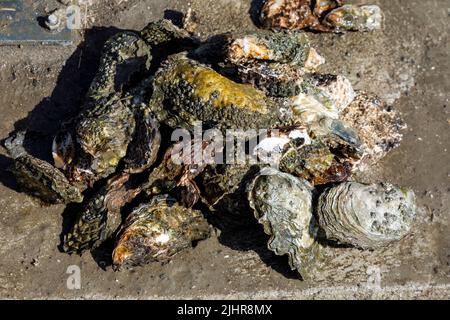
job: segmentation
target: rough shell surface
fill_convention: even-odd
[[[222,213],[229,215],[236,215],[236,216],[248,214],[250,211],[246,194],[246,187],[248,182],[251,181],[260,170],[258,166],[244,165],[230,165],[224,164],[222,165],[208,166],[198,179],[202,192],[202,200],[207,204],[211,211]]]
[[[271,128],[281,123],[292,121],[292,115],[280,109],[280,105],[268,97],[261,91],[248,84],[237,83],[223,76],[207,66],[187,58],[185,54],[179,54],[170,57],[158,72],[154,82],[154,93],[151,103],[151,108],[157,116],[159,121],[163,122],[172,128],[181,127],[192,130],[195,123],[201,121],[205,129],[213,127],[223,130],[228,128],[245,130],[250,129]]]
[[[228,59],[233,63],[239,65],[239,64],[252,63],[256,61],[266,61],[297,65],[297,66],[312,69],[323,63],[323,58],[320,57],[315,49],[311,47],[308,37],[305,33],[297,32],[280,32],[276,33],[270,32],[261,31],[240,37],[236,37],[229,47],[228,52]]]
[[[210,233],[210,227],[200,211],[190,209],[180,206],[174,199],[167,196],[157,196],[148,203],[140,206],[131,213],[126,220],[119,235],[116,247],[113,253],[113,264],[116,269],[127,267],[132,267],[156,261],[168,261],[176,254],[182,250],[192,246],[192,242],[204,239],[208,237]]]
[[[337,32],[337,33],[349,31],[369,31],[381,29],[384,18],[382,11],[377,5],[344,5],[344,1],[338,0],[267,0],[263,6],[261,12],[260,21],[262,26],[269,29],[288,29],[292,30],[309,29],[322,32]]]
[[[266,28],[281,28],[294,30],[298,30],[308,28],[323,31],[327,31],[327,28],[323,27],[320,22],[319,17],[314,14],[314,8],[312,4],[312,0],[267,0],[265,3],[261,11],[260,21],[262,26]],[[316,9],[320,11],[320,8]]]
[[[403,136],[402,132],[406,127],[398,111],[384,102],[377,96],[363,92],[359,92],[354,102],[347,107],[341,114],[341,118],[356,130],[366,146],[366,155],[363,164],[368,164],[375,163],[385,157],[387,153],[399,146]]]
[[[384,16],[379,6],[373,5],[345,5],[335,9],[326,16],[324,20],[324,25],[334,28],[335,32],[352,31],[369,31],[378,30],[382,28]]]
[[[278,255],[288,255],[291,268],[297,270],[305,280],[309,278],[314,269],[319,265],[320,257],[320,246],[315,240],[318,231],[312,211],[312,186],[305,180],[299,179],[271,168],[264,168],[248,187],[248,194],[250,205],[254,210],[255,216],[264,227],[265,232],[271,236],[267,247]]]
[[[378,248],[399,240],[410,232],[416,213],[415,195],[411,190],[404,188],[399,188],[387,183],[383,184],[365,185],[353,182],[347,182],[326,190],[319,198],[317,212],[319,223],[326,235],[327,239],[335,240],[343,244],[347,244],[364,249]]]
[[[108,180],[109,182],[91,197],[86,200],[81,209],[76,215],[74,223],[70,230],[64,237],[64,243],[63,247],[66,252],[75,252],[80,253],[84,250],[99,246],[103,242],[115,233],[122,222],[121,211],[124,206],[135,198],[141,191],[140,187],[133,185],[128,174],[120,174]]]

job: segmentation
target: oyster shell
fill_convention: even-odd
[[[383,18],[383,14],[380,8],[375,5],[344,5],[344,1],[340,0],[319,0],[315,1],[307,0],[267,0],[264,5],[261,12],[260,21],[263,27],[268,28],[277,28],[294,30],[298,30],[307,28],[312,30],[324,32],[366,31],[378,30],[382,28]]]
[[[263,168],[260,173],[248,186],[248,194],[250,205],[254,210],[255,216],[264,227],[264,232],[271,236],[267,247],[278,255],[288,255],[291,268],[298,271],[303,279],[308,279],[319,265],[322,258],[320,252],[320,246],[315,240],[318,230],[312,211],[312,186],[305,180],[299,179],[271,168]]]
[[[191,36],[186,30],[179,28],[175,25],[169,20],[165,19],[155,21],[151,22],[139,33],[141,37],[152,49],[161,45],[173,45],[178,46],[178,51],[182,51],[187,48],[198,45],[199,41]]]
[[[201,189],[202,201],[207,204],[210,210],[232,216],[240,216],[250,212],[246,192],[247,185],[261,169],[257,166],[245,165],[228,165],[225,164],[221,165],[208,166],[198,178],[198,183]]]
[[[334,29],[335,32],[354,31],[370,31],[382,29],[382,26],[384,18],[383,14],[379,6],[373,5],[345,5],[335,9],[326,16],[323,23],[324,25]]]
[[[322,25],[319,19],[319,17],[314,14],[314,11],[318,12],[322,9],[320,5],[315,8],[312,4],[313,0],[267,0],[264,5],[261,11],[260,21],[262,26],[266,28],[281,28],[294,30],[298,30],[308,28],[319,31],[329,31],[329,29]]]
[[[314,185],[321,185],[336,182],[346,181],[352,173],[355,166],[359,161],[363,155],[363,146],[356,134],[352,129],[347,127],[343,124],[336,120],[329,124],[328,131],[319,126],[320,130],[314,131],[312,126],[308,128],[298,127],[293,127],[282,130],[260,141],[254,151],[260,161],[277,168],[281,171],[307,180]]]
[[[265,61],[276,62],[286,64],[290,64],[312,70],[324,63],[324,60],[310,44],[308,37],[305,33],[295,32],[291,33],[285,32],[280,32],[276,33],[260,31],[261,32],[254,33],[239,37],[235,37],[228,50],[228,59],[234,64],[238,65],[252,63],[256,61]]]
[[[13,172],[17,180],[19,186],[22,190],[46,203],[55,204],[77,202],[82,202],[83,198],[81,193],[83,189],[71,184],[62,172],[47,162],[34,157],[27,152],[23,146],[26,132],[20,131],[8,138],[5,142],[5,146],[9,154],[14,160]]]
[[[64,251],[70,253],[75,252],[80,253],[85,250],[98,246],[114,234],[122,222],[121,211],[124,206],[135,198],[141,191],[140,187],[134,185],[130,178],[130,174],[120,174],[108,180],[107,184],[85,202],[82,209],[77,215],[71,229],[64,237],[64,242],[63,247]]]
[[[414,192],[406,188],[399,188],[387,183],[368,185],[352,182],[348,182],[325,190],[319,198],[317,212],[319,224],[326,234],[327,239],[335,240],[343,244],[347,244],[364,249],[378,248],[399,240],[410,232],[416,213],[416,205]]]
[[[366,154],[363,161],[366,164],[375,163],[385,157],[390,151],[399,146],[403,136],[401,132],[406,127],[398,111],[397,111],[375,95],[364,92],[359,92],[354,102],[347,107],[341,114],[341,119],[353,127],[364,142],[366,146]]]
[[[99,69],[92,83],[86,98],[86,102],[79,116],[72,120],[55,138],[53,145],[53,153],[55,165],[63,169],[71,181],[75,181],[92,186],[95,182],[114,173],[121,160],[127,155],[128,147],[135,133],[137,118],[139,123],[138,132],[141,128],[142,116],[126,93],[137,75],[142,75],[149,71],[152,58],[149,46],[141,39],[137,33],[129,32],[124,32],[116,35],[107,41],[104,47]]]
[[[158,153],[161,143],[161,134],[159,130],[159,123],[156,119],[155,115],[149,111],[147,107],[141,107],[140,110],[135,112],[136,128],[132,140],[128,146],[126,157],[124,159],[124,171],[131,173],[140,173],[148,169],[156,162]]]
[[[314,11],[313,11],[316,16],[321,17],[325,14],[333,9],[338,8],[336,7],[341,6],[344,4],[344,0],[316,0],[315,3],[314,7]]]
[[[182,127],[192,131],[194,123],[201,121],[206,129],[214,127],[223,130],[228,128],[245,130],[250,129],[271,128],[280,123],[292,121],[292,116],[280,107],[274,100],[270,99],[261,91],[248,84],[239,84],[221,75],[212,69],[186,57],[186,54],[177,54],[169,58],[158,72],[154,80],[153,97],[150,103],[151,109],[157,116],[159,121],[163,122],[173,128]]]
[[[162,262],[170,260],[174,255],[183,250],[192,246],[192,242],[205,239],[210,235],[210,227],[200,211],[189,209],[181,206],[171,197],[166,195],[154,197],[149,203],[140,206],[131,213],[126,220],[119,235],[116,247],[113,253],[113,265],[116,270],[126,267],[132,267],[158,261]]]

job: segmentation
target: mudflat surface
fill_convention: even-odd
[[[376,33],[336,35],[311,34],[311,38],[327,62],[322,71],[343,74],[350,78],[355,88],[375,92],[400,110],[408,126],[402,145],[369,172],[357,178],[367,182],[386,181],[413,188],[418,195],[419,217],[411,235],[390,247],[370,252],[344,248],[327,249],[331,260],[315,282],[301,282],[295,273],[290,271],[285,257],[277,257],[265,248],[267,239],[258,226],[240,226],[238,222],[217,222],[215,227],[219,230],[215,236],[178,255],[169,264],[156,264],[118,273],[101,267],[105,257],[88,253],[81,256],[64,254],[58,250],[64,210],[62,206],[43,207],[33,199],[18,191],[13,177],[6,169],[11,163],[4,150],[0,149],[0,298],[307,298],[450,298],[450,14],[450,0],[372,0],[359,2],[380,4],[386,15],[386,29]],[[189,4],[198,16],[198,35],[204,37],[219,32],[256,29],[251,16],[260,0],[194,0],[190,1],[160,0],[92,1],[85,31],[74,33],[74,45],[66,47],[30,46],[0,47],[0,139],[5,139],[12,130],[26,128],[39,132],[42,138],[36,145],[36,154],[47,160],[49,156],[51,138],[63,120],[76,113],[82,97],[95,71],[102,42],[120,29],[142,29],[149,21],[165,17],[177,18],[176,11],[186,12]],[[81,270],[81,290],[67,289],[67,267],[77,265]],[[41,1],[43,7],[53,8],[57,1]]]

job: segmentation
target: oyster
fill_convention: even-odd
[[[55,138],[53,146],[53,154],[56,165],[64,170],[69,179],[92,186],[97,181],[114,173],[120,162],[127,154],[128,147],[133,138],[137,127],[140,131],[141,126],[136,124],[136,117],[142,123],[142,116],[132,103],[130,98],[122,91],[126,91],[136,74],[148,72],[152,58],[150,48],[136,33],[124,32],[112,37],[105,45],[98,72],[92,83],[86,98],[86,102],[79,116],[72,120]]]
[[[147,107],[141,107],[135,114],[137,125],[133,137],[133,139],[128,146],[126,157],[123,159],[125,171],[131,173],[140,173],[148,169],[156,162],[158,153],[161,143],[161,134],[159,130],[159,123],[156,119],[154,114],[149,111]]]
[[[401,132],[406,126],[401,118],[400,114],[392,107],[388,105],[377,96],[363,92],[359,92],[354,102],[347,107],[341,114],[341,119],[350,125],[356,130],[366,146],[366,154],[364,160],[365,164],[375,163],[385,157],[390,151],[399,146],[403,136]]]
[[[317,0],[315,1],[314,10],[314,14],[319,17],[321,17],[328,12],[335,8],[344,4],[344,0]]]
[[[153,89],[153,97],[150,103],[151,109],[157,116],[158,120],[173,128],[182,127],[192,131],[195,122],[201,121],[206,129],[213,127],[222,130],[230,128],[243,130],[265,128],[271,128],[280,123],[292,121],[292,117],[277,104],[274,100],[270,99],[261,91],[248,84],[239,84],[221,75],[212,69],[186,57],[186,54],[182,53],[169,57],[155,77]]]
[[[191,36],[186,30],[179,28],[175,25],[169,20],[165,19],[161,19],[153,22],[150,22],[140,33],[141,38],[152,48],[154,49],[159,46],[163,45],[167,47],[174,46],[178,51],[182,51],[189,48],[196,47],[199,43],[199,41]]]
[[[313,0],[267,0],[264,5],[261,11],[260,21],[263,27],[268,28],[281,28],[295,30],[309,28],[313,30],[324,31],[329,31],[329,29],[322,25],[319,19],[319,17],[314,14],[314,7],[312,4]],[[320,12],[320,7],[317,7],[316,12]]]
[[[5,141],[5,146],[11,156],[14,160],[13,172],[21,189],[47,203],[54,204],[76,202],[81,202],[83,199],[80,188],[71,184],[62,172],[47,162],[34,157],[27,152],[24,147],[24,140],[27,132],[21,131],[13,135]]]
[[[375,5],[344,5],[344,0],[319,0],[315,1],[309,0],[267,0],[263,7],[261,13],[260,21],[263,27],[268,28],[277,28],[294,30],[298,30],[307,28],[312,30],[324,32],[366,31],[378,30],[382,28],[383,16],[381,9]]]
[[[321,263],[320,245],[315,241],[318,230],[312,210],[312,186],[305,180],[299,179],[271,168],[263,168],[260,173],[248,186],[248,194],[250,205],[254,210],[255,216],[264,227],[264,231],[271,236],[267,247],[278,255],[288,255],[291,268],[298,271],[303,279],[308,279],[312,273]]]
[[[259,31],[259,32],[250,34],[240,37],[236,37],[229,47],[228,52],[228,59],[234,64],[238,65],[252,63],[256,61],[265,61],[276,62],[286,64],[290,64],[312,70],[324,63],[324,60],[310,44],[307,34],[298,32],[290,33],[284,32],[272,33]]]
[[[126,267],[132,267],[157,261],[162,262],[170,260],[173,256],[182,250],[192,246],[192,242],[204,239],[208,237],[210,233],[210,227],[200,211],[189,209],[181,206],[171,197],[165,195],[155,197],[147,204],[143,204],[133,211],[126,220],[119,235],[116,247],[113,253],[113,265],[116,270]]]
[[[355,166],[359,161],[363,154],[363,147],[355,132],[338,121],[329,125],[330,131],[310,131],[306,128],[298,127],[292,127],[264,139],[256,146],[254,152],[263,163],[276,167],[283,172],[288,173],[307,180],[314,185],[320,185],[335,182],[345,181],[351,174]]]
[[[360,6],[356,5],[345,5],[335,9],[328,14],[325,18],[323,24],[335,30],[335,32],[352,31],[369,31],[378,30],[382,28],[384,16],[379,6],[373,5],[364,5]]]
[[[246,194],[247,183],[253,179],[260,169],[258,166],[252,166],[248,164],[244,165],[231,165],[224,164],[208,166],[198,178],[198,183],[201,189],[201,195],[202,199],[208,206],[211,211],[222,213],[233,216],[238,216],[246,214],[250,211]]]
[[[406,188],[399,188],[387,183],[368,185],[352,182],[348,182],[328,189],[319,197],[317,213],[320,226],[325,232],[327,239],[335,240],[343,244],[349,244],[364,249],[371,249],[385,246],[402,238],[410,232],[416,213],[416,205],[414,192]]]
[[[82,209],[77,215],[71,229],[64,237],[64,242],[63,247],[65,252],[75,252],[80,253],[85,250],[98,246],[114,234],[122,222],[121,211],[124,206],[135,198],[141,191],[140,187],[134,185],[130,178],[129,174],[120,174],[108,180],[106,185],[85,202]]]

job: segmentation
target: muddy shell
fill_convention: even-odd
[[[62,172],[45,161],[34,157],[27,152],[24,147],[24,140],[27,132],[22,131],[14,134],[5,141],[5,146],[8,151],[10,156],[14,159],[14,165],[12,170],[17,180],[19,187],[25,192],[37,198],[45,203],[54,204],[77,202],[82,202],[83,198],[82,193],[82,188],[71,184]]]
[[[152,262],[164,262],[169,260],[179,252],[192,246],[192,242],[206,239],[210,234],[210,227],[200,211],[189,209],[179,205],[176,200],[166,195],[154,197],[148,204],[143,204],[136,209],[129,215],[124,224],[119,235],[116,247],[113,253],[113,265],[116,271],[126,267],[130,268]]]
[[[328,27],[333,28],[335,32],[354,31],[370,31],[382,29],[384,17],[380,7],[373,5],[345,5],[335,9],[328,14],[325,18],[323,24]]]
[[[366,154],[360,169],[363,169],[366,165],[375,163],[382,159],[391,151],[400,145],[403,136],[402,131],[406,126],[398,111],[375,95],[364,92],[358,92],[357,96],[353,103],[348,106],[341,114],[341,119],[353,127],[364,142],[366,146]]]
[[[318,202],[317,214],[319,223],[326,235],[327,239],[334,240],[340,243],[350,245],[364,249],[372,249],[382,247],[401,239],[410,232],[416,213],[416,202],[414,192],[406,188],[399,188],[387,183],[368,185],[352,182],[347,182],[325,190],[321,195]]]
[[[316,241],[318,229],[312,210],[312,186],[305,180],[299,179],[271,168],[264,168],[248,187],[248,194],[250,205],[253,209],[255,216],[264,227],[264,231],[271,236],[267,247],[278,255],[288,255],[291,268],[298,271],[303,279],[309,279],[321,260],[321,247]]]

